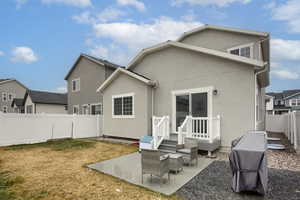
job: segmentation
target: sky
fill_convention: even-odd
[[[167,40],[174,40],[184,32],[205,24],[210,24],[268,32],[271,36],[271,83],[267,91],[279,91],[287,89],[300,89],[300,0],[0,0],[0,78],[16,78],[31,89],[66,92],[66,81],[63,79],[81,53],[89,54],[118,64],[125,65],[142,49]]]

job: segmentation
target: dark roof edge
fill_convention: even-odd
[[[81,53],[79,57],[78,57],[65,77],[64,80],[67,80],[73,71],[76,67],[81,58],[85,58],[97,64],[105,67],[109,67],[115,69],[117,69],[119,67],[124,67],[104,60],[102,62],[101,60],[95,57],[82,53]]]

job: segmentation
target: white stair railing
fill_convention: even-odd
[[[184,137],[195,138],[195,139],[208,140],[211,144],[215,138],[220,138],[220,125],[221,127],[220,120],[220,116],[214,117],[215,118],[202,117],[198,117],[186,116],[185,120],[184,121],[180,127],[178,127],[178,144],[184,144]]]
[[[170,121],[169,116],[157,117],[153,116],[152,121],[152,127],[153,133],[152,131],[153,141],[153,147],[154,149],[158,149],[159,145],[161,144],[164,139],[169,139],[170,133],[169,127],[169,123]]]

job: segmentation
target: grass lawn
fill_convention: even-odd
[[[167,197],[162,195],[128,183],[107,175],[92,170],[85,167],[85,165],[109,159],[137,151],[137,147],[126,145],[121,145],[91,140],[74,140],[69,139],[30,145],[22,145],[0,148],[0,200],[35,200],[39,199],[46,200],[72,200],[121,199],[126,200],[137,199],[141,200],[148,199],[177,199],[176,196]]]

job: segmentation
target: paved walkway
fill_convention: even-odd
[[[157,192],[162,193],[166,195],[170,195],[174,193],[189,181],[195,176],[208,166],[213,160],[205,158],[199,158],[198,162],[198,166],[194,165],[195,166],[185,166],[183,171],[177,174],[171,174],[170,178],[170,182],[165,183],[160,185],[159,182],[159,178],[153,177],[150,183],[150,175],[144,175],[144,184],[142,184],[141,179],[141,158],[140,153],[137,152],[113,159],[89,165],[87,166],[90,168],[113,176],[126,181],[130,183],[144,187]],[[165,178],[167,182],[167,174]]]

